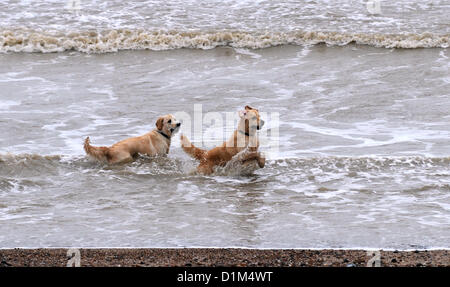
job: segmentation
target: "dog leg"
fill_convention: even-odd
[[[127,163],[135,161],[134,160],[133,156],[128,152],[121,151],[117,152],[111,152],[110,150],[110,156],[109,163],[112,164],[122,164]]]
[[[243,153],[238,159],[243,162],[251,160],[254,160],[258,158],[259,157],[259,153],[257,152],[245,152],[247,153]]]
[[[265,157],[261,156],[262,155],[258,152],[252,152],[244,154],[241,158],[238,159],[242,161],[242,164],[245,164],[251,161],[256,160],[258,164],[259,167],[262,168],[265,166]]]
[[[209,175],[213,173],[214,171],[214,165],[213,165],[209,163],[202,163],[197,167],[197,171],[202,174],[207,175]]]
[[[266,161],[265,157],[263,157],[260,155],[259,155],[257,160],[258,162],[259,167],[262,168],[265,166],[265,161]]]

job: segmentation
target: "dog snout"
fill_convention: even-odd
[[[176,125],[177,127],[181,126],[181,123],[177,123]]]

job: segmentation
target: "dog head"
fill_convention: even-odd
[[[240,121],[240,125],[244,124],[245,126],[245,132],[248,133],[253,133],[257,130],[260,130],[264,124],[264,121],[260,118],[259,111],[247,105],[243,111],[239,111],[239,115],[241,119]]]
[[[170,114],[169,114],[159,118],[156,123],[156,126],[159,132],[161,132],[170,137],[179,131],[181,125],[180,121],[179,123],[174,116]]]

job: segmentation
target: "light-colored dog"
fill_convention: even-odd
[[[259,110],[246,106],[244,111],[240,111],[239,114],[240,118],[237,131],[235,130],[229,140],[225,142],[220,146],[207,151],[196,147],[183,135],[181,135],[181,145],[184,151],[196,159],[200,161],[197,171],[203,174],[210,174],[214,172],[214,166],[224,166],[236,155],[245,149],[248,149],[248,153],[243,154],[239,159],[243,165],[256,160],[260,168],[263,168],[265,164],[265,159],[258,151],[259,144],[257,132],[263,125],[264,121],[260,119]]]
[[[157,120],[155,129],[141,136],[126,139],[116,143],[110,147],[97,147],[91,146],[89,137],[85,138],[84,146],[85,152],[90,156],[100,161],[107,162],[111,164],[129,162],[133,161],[138,154],[145,154],[150,156],[163,155],[167,155],[170,148],[171,138],[179,129],[181,124],[173,117],[175,116],[169,114],[161,117]]]

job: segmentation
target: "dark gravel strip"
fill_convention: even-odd
[[[160,249],[156,248],[134,249],[80,249],[80,266],[102,266],[106,267],[115,266],[130,266],[153,267],[176,266],[184,267],[191,266],[201,266],[205,267],[222,266],[252,267],[256,266],[269,267],[278,267],[291,266],[295,267],[308,266],[340,266],[344,267],[361,266],[366,266],[370,259],[376,257],[365,250],[310,250],[306,249],[298,250],[281,250],[277,249],[265,250],[258,249],[210,248]],[[28,266],[32,267],[37,266],[67,266],[68,261],[73,257],[72,261],[77,258],[68,254],[68,249],[0,249],[0,267]],[[382,266],[412,266],[416,267],[435,266],[450,266],[450,250],[421,250],[419,251],[380,251],[378,263]]]

